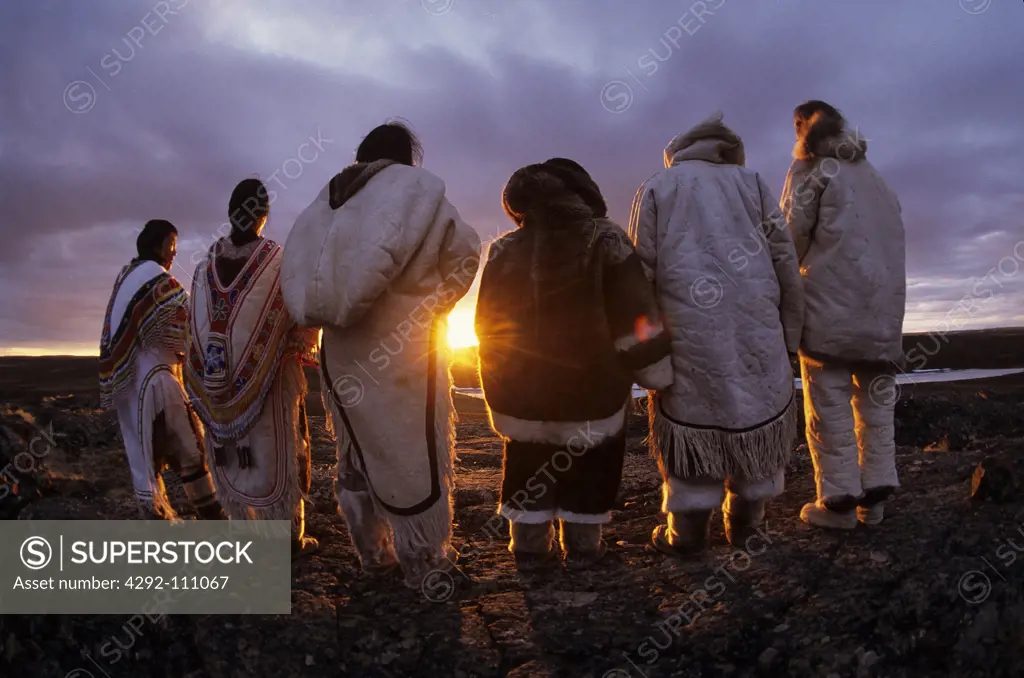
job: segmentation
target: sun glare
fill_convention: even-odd
[[[457,309],[449,314],[448,319],[448,340],[449,346],[453,349],[457,349],[466,348],[478,345],[478,341],[474,329],[474,317],[472,311],[468,309]]]

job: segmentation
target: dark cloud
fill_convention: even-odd
[[[0,58],[9,66],[0,77],[0,182],[8,196],[0,252],[0,346],[94,344],[113,276],[133,252],[135,231],[149,218],[169,218],[181,231],[178,277],[190,276],[193,256],[209,245],[226,216],[227,197],[238,179],[258,174],[276,194],[268,234],[282,240],[299,212],[334,172],[349,162],[362,133],[391,116],[408,118],[426,145],[426,166],[446,180],[452,201],[486,238],[509,227],[498,201],[504,181],[518,166],[556,155],[574,157],[590,170],[606,194],[613,216],[624,224],[636,186],[662,166],[662,148],[670,138],[720,107],[746,142],[748,161],[779,191],[792,150],[791,109],[804,98],[824,98],[836,103],[870,140],[869,156],[901,196],[908,235],[909,319],[921,327],[952,308],[1014,249],[1024,205],[1024,138],[1017,120],[1024,101],[1017,31],[1024,9],[1004,3],[972,16],[956,2],[862,2],[856,10],[810,1],[743,6],[735,0],[706,0],[702,3],[460,0],[412,0],[200,3],[196,0],[63,2],[7,3],[0,9]],[[994,298],[970,317],[979,324],[1019,321],[1024,274],[989,279]]]

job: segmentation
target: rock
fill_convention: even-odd
[[[5,645],[4,652],[5,659],[9,665],[20,652],[21,650],[20,644],[15,635],[12,633],[8,635]]]
[[[879,661],[879,657],[874,651],[867,651],[859,659],[859,667],[863,669],[867,669],[871,667]]]
[[[1009,461],[1000,457],[991,456],[979,463],[973,473],[971,484],[971,498],[980,501],[988,500],[999,503],[1011,500],[1020,492],[1018,477],[1013,467]]]
[[[474,488],[457,488],[454,494],[454,501],[456,509],[465,508],[475,506],[495,504],[497,501],[497,494],[493,491],[488,489]]]
[[[779,651],[772,647],[768,647],[760,655],[758,659],[758,665],[760,669],[766,672],[773,668],[779,657]]]
[[[307,654],[305,657],[305,665],[308,666],[312,666],[316,663],[315,662],[313,655]]]
[[[794,658],[790,660],[788,667],[789,675],[797,676],[810,675],[811,673],[811,668],[810,663],[807,659],[801,658]]]
[[[996,604],[992,602],[986,602],[971,623],[966,634],[966,638],[970,641],[977,643],[992,640],[998,637],[1000,626],[999,611]]]
[[[773,630],[773,632],[778,633],[782,633],[789,629],[789,624],[783,623],[776,626]]]
[[[570,607],[580,607],[589,605],[595,602],[598,597],[598,593],[594,592],[582,592],[560,591],[554,591],[553,596],[560,604]]]
[[[507,674],[508,678],[555,678],[557,671],[552,667],[541,661],[534,660],[525,663],[513,669]]]

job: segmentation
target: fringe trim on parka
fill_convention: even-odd
[[[681,479],[700,477],[723,479],[734,477],[753,481],[770,477],[788,465],[797,435],[798,412],[794,396],[782,411],[772,419],[751,429],[736,431],[717,428],[692,426],[671,419],[664,412],[657,397],[650,398],[648,406],[649,434],[648,441],[651,453],[657,459],[662,472]]]

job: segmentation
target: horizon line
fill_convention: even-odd
[[[939,336],[1015,330],[1024,331],[1024,325],[1010,325],[984,328],[969,328],[945,331],[938,331],[934,330],[909,332],[902,333],[904,337],[938,335]],[[12,348],[0,349],[0,359],[25,358],[99,358],[98,350],[94,353],[26,353],[22,352],[14,353],[8,353]],[[459,351],[478,348],[478,343],[449,348],[453,351]],[[13,347],[16,351],[19,347]]]

